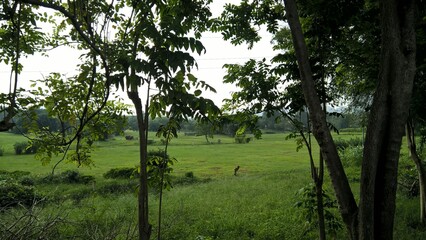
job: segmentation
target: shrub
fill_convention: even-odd
[[[235,142],[241,144],[245,143],[249,143],[252,140],[251,137],[246,137],[246,135],[244,134],[240,134],[242,135],[236,135],[234,139],[235,139]]]
[[[26,148],[28,145],[28,143],[26,142],[18,142],[14,144],[14,146],[15,154],[19,155],[24,153]]]
[[[67,170],[63,172],[62,172],[60,177],[62,178],[64,183],[77,183],[79,182],[80,174],[78,171],[72,170]]]
[[[97,191],[100,195],[117,194],[131,193],[135,191],[136,190],[136,186],[134,183],[130,182],[124,182],[112,181],[114,182],[109,182],[105,184],[98,187]]]
[[[39,195],[35,193],[34,188],[29,186],[24,186],[16,182],[4,180],[5,181],[0,181],[0,208],[5,208],[14,207],[20,204],[27,206],[31,206],[34,201],[41,199]]]
[[[362,163],[363,157],[363,147],[361,146],[357,146],[353,147],[348,147],[341,151],[340,150],[340,155],[344,166],[353,166],[360,167]]]
[[[186,178],[194,178],[194,173],[192,172],[186,172],[185,175]]]
[[[77,189],[72,191],[67,194],[70,199],[74,201],[75,204],[79,204],[82,200],[91,196],[93,192],[93,190],[89,188],[79,188]]]
[[[4,149],[1,145],[0,147],[0,156],[3,156],[4,154]]]
[[[17,180],[21,178],[30,174],[30,172],[26,171],[17,171],[9,172],[4,170],[0,170],[0,180],[5,179],[13,179]]]
[[[111,179],[127,179],[138,176],[138,173],[136,168],[126,167],[122,167],[124,168],[115,168],[111,169],[107,172],[103,174],[104,178]]]
[[[172,187],[171,178],[171,173],[173,170],[172,165],[177,161],[175,158],[171,158],[162,148],[157,150],[150,150],[148,153],[148,161],[147,165],[148,179],[148,183],[154,190],[158,190],[162,188],[165,189],[169,189]]]
[[[35,183],[33,178],[26,176],[22,178],[21,178],[19,182],[21,185],[28,186],[34,186],[34,182]]]
[[[338,150],[342,151],[349,147],[356,147],[363,146],[363,142],[362,139],[358,138],[352,138],[348,140],[340,139],[335,140],[335,144]]]
[[[59,230],[60,225],[66,222],[63,220],[68,218],[64,213],[63,208],[56,208],[54,214],[50,211],[46,213],[46,208],[38,207],[37,202],[35,202],[30,208],[22,208],[15,211],[6,211],[2,212],[0,228],[0,239],[47,239],[65,239],[60,233]]]
[[[38,146],[34,145],[35,144],[31,144],[28,142],[16,142],[14,145],[15,154],[17,155],[24,154],[33,154],[37,152]]]
[[[196,136],[196,133],[194,132],[186,132],[185,131],[184,136]]]
[[[317,203],[316,190],[314,185],[312,183],[300,189],[296,194],[299,200],[295,203],[295,207],[301,209],[300,216],[301,221],[305,223],[304,224],[305,231],[304,236],[308,235],[312,238],[314,238],[314,231],[318,226]],[[334,214],[333,209],[338,209],[337,200],[332,199],[331,195],[327,194],[326,190],[323,189],[322,198],[323,196],[324,217],[326,230],[327,234],[335,237],[338,231],[343,228],[339,218]]]
[[[338,139],[334,140],[334,142],[336,146],[336,148],[340,151],[344,150],[345,149],[349,146],[349,144],[346,140],[342,139]]]
[[[411,198],[411,197],[415,197],[419,195],[419,185],[418,174],[417,170],[415,166],[409,158],[410,157],[406,156],[400,159],[399,169],[398,174],[398,183],[399,185],[398,190],[408,197]]]
[[[362,128],[343,128],[338,131],[342,133],[345,132],[361,132],[362,130]]]
[[[79,182],[85,184],[87,184],[95,182],[95,177],[90,175],[80,175],[80,177]]]
[[[50,174],[38,180],[40,183],[49,184],[70,183],[74,184],[77,183],[87,184],[96,180],[95,179],[94,177],[89,175],[81,175],[78,171],[72,170],[68,170],[56,175],[50,175]]]

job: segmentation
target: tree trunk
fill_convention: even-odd
[[[128,96],[132,101],[135,107],[138,125],[139,129],[140,165],[140,176],[139,180],[138,203],[138,220],[139,240],[149,240],[151,233],[151,225],[149,224],[148,213],[148,196],[147,173],[147,125],[146,116],[145,119],[142,110],[143,108],[141,100],[137,92],[128,92]]]
[[[381,23],[382,33],[380,73],[378,87],[375,95],[367,129],[361,180],[359,219],[357,219],[358,210],[334,143],[325,121],[325,115],[321,109],[320,102],[315,88],[309,63],[308,53],[297,12],[295,0],[284,0],[287,18],[291,31],[301,77],[304,96],[311,114],[311,120],[313,124],[313,132],[326,162],[339,205],[341,214],[352,239],[392,239],[395,208],[395,201],[397,181],[397,170],[400,150],[404,127],[408,114],[407,110],[410,100],[415,69],[414,0],[382,0],[381,5]]]
[[[313,133],[318,143],[327,166],[340,208],[340,212],[347,228],[352,238],[356,235],[356,217],[358,209],[352,192],[335,145],[330,132],[327,126],[325,114],[321,106],[316,90],[309,61],[309,56],[298,16],[296,4],[294,0],[284,0],[286,11],[286,15],[291,31],[298,64],[300,73],[304,97],[308,106],[310,117],[313,127]]]
[[[408,115],[408,107],[411,99],[413,82],[415,70],[415,47],[414,14],[414,0],[391,0],[389,1],[381,1],[381,27],[382,31],[381,58],[378,86],[374,98],[366,135],[362,168],[360,195],[360,210],[359,219],[360,239],[392,239],[394,219],[397,182],[397,175],[399,156],[404,128]]]
[[[406,135],[407,143],[411,159],[412,159],[415,164],[418,173],[419,183],[419,189],[420,197],[419,195],[420,209],[420,223],[425,226],[426,220],[426,170],[417,152],[414,131],[414,125],[413,127],[411,120],[407,121],[406,130]]]
[[[325,240],[326,238],[326,229],[324,212],[323,193],[323,158],[321,154],[320,159],[320,167],[319,172],[315,171],[315,177],[314,179],[315,187],[317,202],[317,211],[319,227],[319,239],[321,240]]]

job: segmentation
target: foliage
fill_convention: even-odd
[[[68,78],[58,73],[52,73],[47,77],[41,80],[35,81],[31,87],[39,87],[31,92],[34,100],[27,107],[27,121],[33,123],[39,123],[42,116],[47,115],[57,123],[54,128],[40,124],[32,125],[28,126],[29,132],[36,136],[32,139],[32,144],[40,146],[39,151],[36,156],[43,164],[48,164],[51,160],[53,156],[70,153],[65,157],[68,161],[76,163],[79,165],[88,165],[92,164],[90,157],[90,148],[93,142],[97,140],[105,140],[110,134],[114,134],[122,131],[125,121],[123,115],[127,110],[127,105],[117,101],[108,101],[104,100],[107,94],[101,77],[96,74],[91,73],[91,65],[89,63],[80,65],[81,71],[80,75],[74,77]],[[95,79],[94,86],[89,86],[83,84],[89,78]],[[40,108],[45,108],[45,115],[37,114]],[[70,144],[76,141],[75,147],[72,149]]]
[[[67,170],[60,173],[61,174],[56,174],[54,175],[50,174],[44,177],[40,177],[38,181],[39,183],[48,184],[68,183],[71,184],[87,184],[95,181],[95,177],[88,175],[81,175],[79,171],[71,170]]]
[[[9,85],[9,94],[1,93],[0,97],[2,104],[0,111],[4,117],[0,122],[0,131],[6,131],[14,127],[14,123],[11,122],[12,118],[17,115],[20,108],[19,101],[27,98],[21,95],[22,90],[17,87],[18,83],[19,75],[22,71],[24,67],[20,61],[22,57],[27,57],[38,52],[45,54],[44,49],[52,44],[46,38],[47,33],[43,31],[37,26],[37,22],[48,23],[53,23],[53,16],[48,16],[37,10],[39,7],[33,7],[14,1],[3,1],[0,10],[0,62],[10,66],[11,70],[11,77]]]
[[[16,155],[25,154],[33,154],[37,153],[38,148],[37,145],[33,144],[29,143],[31,142],[25,141],[27,142],[18,142],[14,144],[14,148],[15,152]]]
[[[134,193],[136,190],[136,185],[134,182],[130,182],[128,181],[124,182],[112,181],[113,182],[108,182],[101,185],[96,189],[96,192],[103,196],[106,196],[110,194],[116,194],[118,195],[128,193]]]
[[[304,224],[305,234],[313,234],[312,231],[316,229],[318,224],[317,207],[317,199],[316,192],[314,184],[310,184],[300,189],[299,189],[295,196],[299,199],[294,206],[301,209],[300,219]],[[324,215],[326,226],[326,230],[328,234],[335,237],[337,233],[342,229],[342,224],[340,218],[338,218],[333,210],[337,209],[337,201],[334,199],[323,189],[322,198],[323,196]]]
[[[8,179],[12,179],[17,180],[21,178],[30,174],[30,172],[26,171],[16,170],[11,172],[3,170],[0,170],[0,180]]]
[[[172,166],[178,161],[174,158],[171,158],[162,148],[157,150],[150,150],[148,153],[148,164],[147,168],[148,176],[148,184],[153,187],[154,190],[159,191],[161,188],[169,190],[173,187],[172,184],[172,179],[171,174],[173,170]],[[162,178],[162,174],[164,174],[164,178]]]
[[[20,184],[12,180],[0,180],[0,193],[1,191],[0,200],[0,208],[6,208],[15,207],[19,205],[27,206],[31,206],[34,202],[40,200],[41,196],[37,193],[35,191],[33,187]]]
[[[0,156],[3,156],[4,154],[4,150],[3,146],[0,145]]]
[[[138,176],[137,169],[135,166],[134,168],[128,167],[124,167],[120,168],[115,168],[111,169],[105,173],[103,175],[104,178],[111,179],[128,179],[133,178]]]
[[[403,156],[401,158],[398,175],[398,183],[399,187],[398,190],[406,196],[410,198],[417,197],[419,194],[419,175],[417,170],[415,166],[410,160],[408,156]]]
[[[349,140],[341,139],[336,139],[335,142],[336,147],[339,151],[343,151],[347,148],[352,147],[356,147],[363,146],[363,140],[360,138],[350,138]]]
[[[61,225],[63,225],[67,217],[62,208],[57,208],[55,213],[47,213],[41,206],[40,202],[34,202],[31,206],[10,211],[2,211],[3,218],[2,219],[2,224],[0,224],[0,238],[5,240],[26,239],[58,239],[62,237],[59,230]]]
[[[252,140],[252,138],[247,136],[245,135],[247,134],[237,134],[236,136],[235,134],[234,140],[235,138],[235,143],[243,144],[248,143]]]
[[[361,167],[361,166],[363,159],[363,146],[359,145],[358,146],[348,147],[344,148],[344,149],[339,151],[339,154],[341,158],[342,162],[344,166],[350,166]]]
[[[351,133],[357,133],[362,131],[362,129],[360,128],[342,128],[344,129],[340,129],[339,132],[344,133],[348,132]]]

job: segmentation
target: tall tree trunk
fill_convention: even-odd
[[[418,173],[419,183],[419,191],[420,195],[419,199],[420,205],[420,221],[422,225],[425,225],[426,221],[426,169],[422,161],[417,152],[415,137],[414,131],[414,127],[412,123],[413,122],[409,120],[408,122],[407,120],[406,131],[406,136],[408,148],[410,155],[411,158],[415,164]]]
[[[140,98],[138,92],[128,92],[128,96],[132,101],[135,107],[138,125],[139,128],[140,164],[139,191],[138,192],[138,220],[139,240],[149,240],[151,233],[151,225],[149,224],[148,213],[148,196],[147,173],[147,126],[146,115],[144,118],[142,102]],[[147,110],[144,114],[147,115]]]
[[[404,128],[408,115],[408,108],[411,98],[415,67],[415,50],[414,11],[414,0],[384,0],[380,2],[382,38],[381,47],[381,58],[378,85],[374,98],[367,129],[364,151],[361,180],[359,221],[360,239],[393,239],[393,232],[397,178],[398,162]]]
[[[318,143],[327,166],[340,208],[340,212],[347,228],[352,238],[356,236],[357,229],[356,218],[358,209],[352,192],[350,186],[335,145],[330,132],[327,126],[325,113],[322,109],[312,76],[312,72],[309,62],[309,56],[298,15],[295,0],[284,0],[286,11],[286,15],[291,31],[302,83],[303,93],[310,113],[310,117],[313,127],[313,133]]]
[[[309,109],[313,128],[313,132],[325,159],[340,207],[340,212],[352,239],[392,239],[395,208],[395,200],[397,181],[397,171],[399,155],[404,128],[408,113],[407,111],[410,101],[415,68],[414,0],[390,0],[381,2],[382,41],[381,48],[381,60],[379,82],[373,103],[372,110],[369,120],[364,151],[364,159],[362,168],[359,217],[357,222],[358,210],[334,143],[325,121],[325,116],[321,109],[319,99],[315,88],[309,63],[308,53],[297,12],[295,0],[284,0],[288,23],[291,30],[302,82],[303,93]]]

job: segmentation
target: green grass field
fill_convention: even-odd
[[[294,207],[295,202],[299,200],[295,193],[310,182],[308,156],[305,148],[297,152],[295,140],[285,140],[285,134],[267,134],[247,144],[235,144],[233,138],[225,136],[216,136],[211,140],[212,144],[208,144],[203,136],[185,136],[181,134],[177,139],[173,139],[169,147],[169,155],[179,160],[173,167],[175,176],[182,176],[190,171],[199,179],[211,179],[188,185],[178,185],[164,194],[163,227],[163,239],[310,239],[315,238],[316,231],[307,232],[300,210]],[[75,184],[43,185],[35,185],[38,191],[56,200],[38,209],[43,217],[66,214],[67,222],[58,225],[59,232],[64,236],[73,236],[79,239],[133,239],[136,221],[136,209],[137,203],[135,194],[131,192],[119,194],[102,194],[101,189],[106,189],[114,181],[104,179],[101,175],[112,168],[137,166],[139,153],[137,140],[129,141],[120,136],[104,142],[97,142],[92,154],[96,166],[79,168],[79,173],[96,177],[96,184],[90,185]],[[25,140],[22,136],[5,133],[0,133],[0,145],[4,150],[4,156],[0,156],[0,170],[14,171],[19,170],[31,172],[34,176],[50,174],[54,161],[45,167],[31,155],[15,155],[13,151],[13,143]],[[426,239],[426,230],[414,224],[418,214],[418,198],[398,197],[397,220],[395,230],[395,239]],[[158,201],[158,196],[153,192],[150,196],[150,216],[155,238]],[[70,169],[76,169],[76,165],[61,163],[58,168],[58,172]],[[155,144],[149,146],[150,149],[164,148],[153,134],[149,138],[156,140]],[[6,221],[24,210],[13,210],[1,220]],[[335,136],[343,139],[358,138],[360,134],[347,134]],[[346,238],[344,230],[340,230],[336,239]],[[355,180],[352,184],[355,195],[358,190],[358,184]],[[241,166],[237,176],[233,176],[233,168]],[[135,184],[127,180],[115,180],[123,184]],[[325,188],[331,191],[330,182],[326,180]],[[97,194],[90,194],[97,188]],[[315,154],[319,150],[314,148]]]

